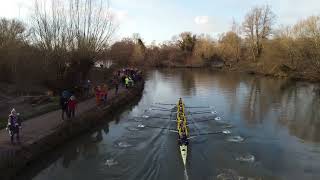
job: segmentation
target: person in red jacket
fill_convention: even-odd
[[[75,117],[75,111],[77,104],[75,97],[76,96],[71,96],[68,102],[68,108],[69,118],[71,118]]]
[[[101,98],[101,88],[102,87],[98,86],[96,88],[95,86],[94,92],[95,90],[95,94],[96,102],[97,106],[100,106]]]

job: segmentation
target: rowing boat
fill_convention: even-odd
[[[178,139],[180,150],[181,155],[184,166],[186,166],[187,157],[188,143],[188,138],[189,134],[188,131],[187,120],[185,114],[185,106],[181,98],[180,98],[177,104],[177,116],[176,121],[177,119],[177,125]]]

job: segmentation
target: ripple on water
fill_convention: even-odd
[[[216,116],[215,121],[221,121],[221,117],[217,117]]]
[[[228,137],[227,140],[227,141],[232,142],[243,142],[244,140],[245,139],[240,136],[230,136],[232,137]]]
[[[140,130],[134,127],[128,127],[126,128],[130,131],[137,131]]]
[[[248,177],[244,177],[239,175],[239,173],[234,170],[230,169],[223,169],[220,174],[219,173],[216,177],[217,180],[254,180],[257,178]],[[256,179],[261,179],[259,178],[258,178]]]
[[[217,175],[217,180],[239,180],[241,178],[235,170],[229,169],[223,169],[221,173]]]
[[[149,116],[145,115],[141,116],[146,119],[147,118],[149,118]]]
[[[120,142],[116,143],[116,146],[120,148],[125,148],[132,147],[132,145],[126,142]]]
[[[236,158],[237,161],[244,162],[253,163],[255,160],[255,156],[254,156],[250,154],[245,154],[247,155],[243,155]]]
[[[231,131],[229,130],[223,130],[222,133],[225,134],[231,134]]]
[[[118,162],[113,159],[108,159],[107,161],[106,159],[105,165],[109,167],[111,167],[115,165],[118,165]]]

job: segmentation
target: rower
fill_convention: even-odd
[[[182,105],[182,98],[180,96],[179,101],[179,105]]]
[[[180,138],[180,144],[188,145],[188,140],[186,131],[186,127],[183,127],[181,132],[183,133],[181,133],[182,135]]]

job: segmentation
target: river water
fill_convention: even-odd
[[[283,80],[236,73],[224,73],[207,70],[166,69],[164,70],[154,70],[147,73],[145,88],[143,95],[138,104],[111,118],[106,118],[109,123],[95,131],[79,137],[48,154],[40,160],[33,163],[19,175],[19,179],[52,180],[83,180],[87,179],[98,180],[193,180],[232,179],[320,179],[320,101],[317,85],[300,82],[290,82]],[[183,98],[187,107],[189,127],[191,136],[186,168],[183,165],[177,143],[177,135],[168,129],[174,129],[174,121],[170,120],[172,105],[164,105],[176,103],[179,97]],[[217,134],[205,134],[214,132]]]

